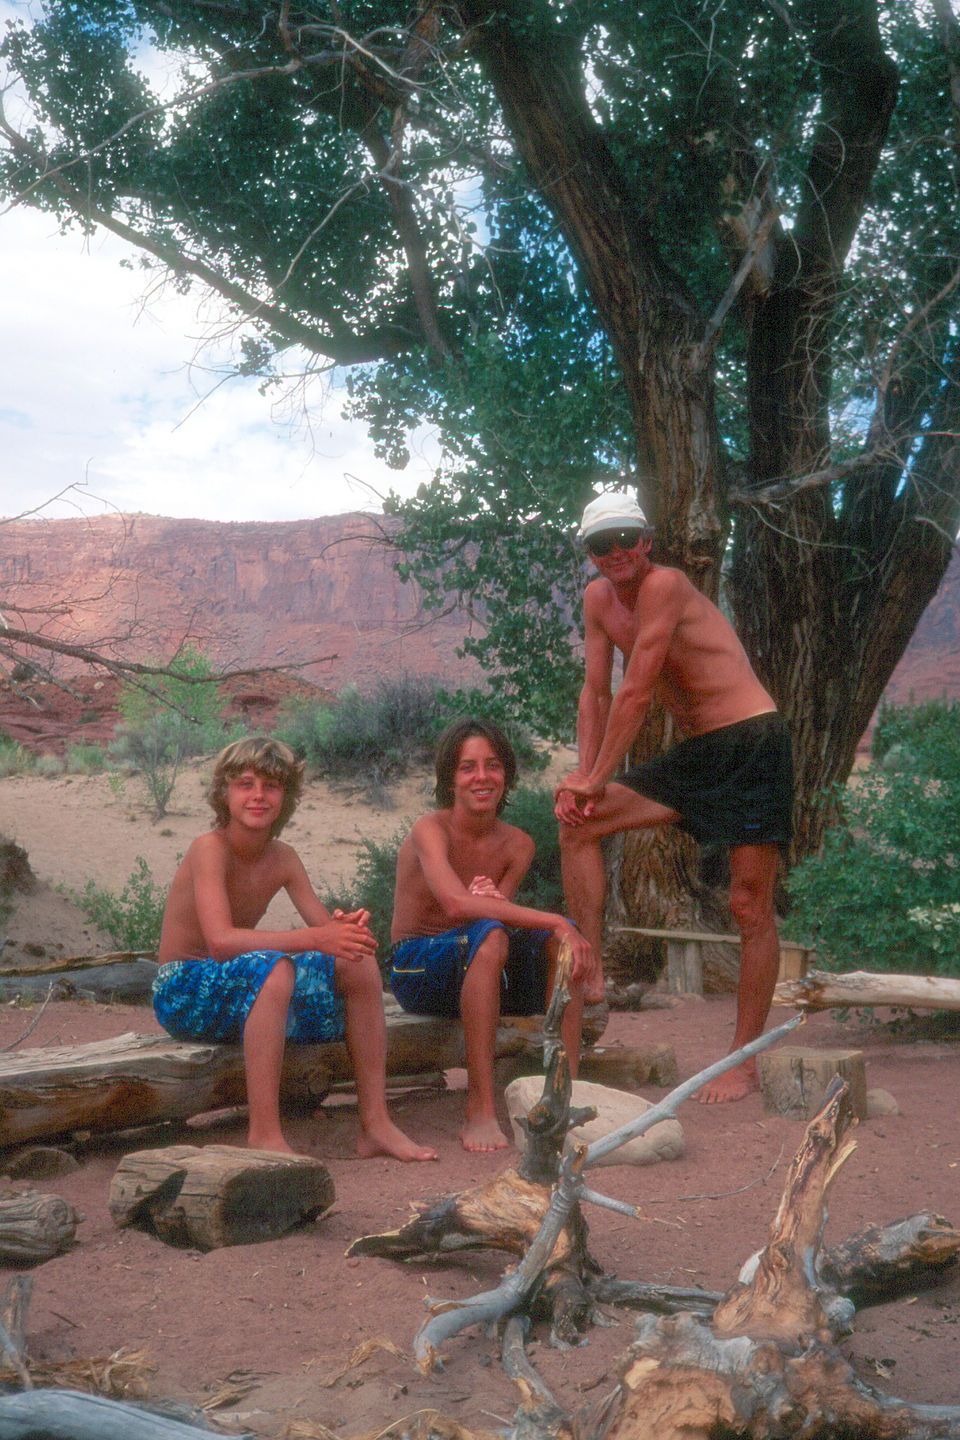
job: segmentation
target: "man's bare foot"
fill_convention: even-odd
[[[486,1153],[510,1147],[510,1142],[495,1119],[480,1119],[474,1121],[468,1120],[460,1132],[461,1143],[468,1152]]]
[[[360,1158],[370,1158],[384,1156],[406,1162],[436,1161],[438,1157],[436,1151],[429,1147],[418,1145],[389,1120],[369,1127],[362,1128],[357,1144],[357,1153]]]
[[[731,1102],[740,1100],[753,1091],[759,1088],[755,1070],[744,1064],[733,1068],[706,1085],[699,1092],[697,1098],[701,1104],[713,1104]]]

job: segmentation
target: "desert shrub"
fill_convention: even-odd
[[[35,767],[35,756],[5,731],[0,731],[0,777],[31,773]]]
[[[882,761],[859,773],[852,784],[834,795],[840,819],[826,834],[821,854],[804,861],[792,871],[789,884],[792,907],[785,927],[793,938],[816,946],[827,966],[956,975],[960,970],[960,865],[960,732],[949,716],[953,706],[934,701],[907,715],[887,710],[881,746]]]
[[[220,715],[221,705],[216,681],[205,677],[213,675],[207,658],[198,650],[188,645],[169,663],[172,674],[151,677],[148,684],[131,685],[120,695],[119,706],[121,718],[111,750],[111,756],[142,779],[152,804],[154,821],[164,816],[182,765],[189,758],[218,749],[244,731],[242,726],[227,727]]]
[[[434,743],[449,718],[442,690],[427,677],[405,675],[395,679],[384,679],[367,693],[350,686],[341,692],[335,707],[299,700],[284,708],[274,733],[304,759],[312,771],[335,778],[360,777],[368,784],[378,784],[430,759]]]
[[[107,757],[102,747],[84,742],[76,742],[66,746],[65,759],[65,768],[69,774],[99,774],[107,767]]]
[[[66,767],[63,758],[50,753],[41,753],[35,757],[31,768],[33,773],[48,779],[56,778],[64,773]]]
[[[406,675],[381,681],[368,692],[350,686],[341,692],[335,707],[297,697],[283,708],[274,733],[306,761],[312,772],[334,778],[361,778],[368,786],[378,786],[418,765],[431,765],[436,741],[445,726],[461,715],[477,715],[504,723],[523,767],[537,769],[546,764],[548,759],[535,746],[528,731],[515,723],[505,723],[491,693],[476,690],[449,692],[429,677]]]
[[[960,700],[947,701],[945,697],[899,706],[883,702],[879,709],[871,743],[871,753],[874,760],[883,761],[896,749],[891,763],[897,763],[903,750],[909,752],[919,761],[918,746],[927,758],[938,762],[944,747],[949,750],[960,733]]]
[[[86,916],[109,936],[119,950],[156,950],[159,942],[167,889],[156,884],[144,857],[137,855],[135,865],[119,895],[99,887],[92,879],[74,897]]]

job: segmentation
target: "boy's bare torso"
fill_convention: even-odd
[[[477,875],[488,876],[499,889],[525,840],[523,832],[499,819],[487,835],[467,836],[455,831],[451,823],[451,811],[438,811],[424,817],[422,822],[436,827],[444,838],[447,861],[466,889]],[[412,832],[402,844],[398,857],[396,893],[391,943],[417,936],[439,934],[451,928],[451,921],[424,877]]]
[[[222,831],[211,831],[192,842],[176,873],[170,889],[157,960],[161,964],[180,959],[206,959],[209,954],[196,904],[195,875],[198,863],[211,864],[221,871],[232,923],[239,928],[255,930],[271,901],[290,879],[292,848],[277,839],[269,841],[261,855],[249,861],[236,854]]]
[[[668,576],[678,610],[659,672],[653,677],[653,693],[674,718],[682,736],[699,735],[777,708],[773,700],[757,678],[732,627],[713,604],[696,589],[682,572],[652,564],[636,585],[620,589],[604,578],[594,579],[587,588],[585,599],[607,637],[628,663],[638,642],[643,643],[647,594],[664,585],[660,577]],[[657,620],[656,598],[650,619]]]

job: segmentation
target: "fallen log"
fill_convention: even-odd
[[[278,1238],[300,1224],[314,1219],[335,1202],[334,1184],[324,1163],[312,1157],[287,1155],[223,1145],[195,1146],[181,1145],[133,1152],[123,1157],[111,1183],[109,1202],[110,1213],[117,1226],[143,1225],[169,1244],[206,1250]]]
[[[49,993],[54,1000],[84,998],[106,1003],[140,1004],[149,1002],[153,980],[157,972],[157,964],[147,959],[123,959],[104,964],[93,964],[84,968],[45,967],[42,971],[28,970],[0,976],[0,1002],[13,999],[36,1000],[44,998]]]
[[[4,978],[31,975],[47,975],[96,967],[118,965],[138,960],[153,961],[156,968],[156,952],[149,950],[124,950],[126,951],[109,952],[62,957],[54,961],[41,964],[21,965],[0,965],[0,978]]]
[[[794,1006],[807,1012],[837,1007],[850,1008],[885,1006],[938,1009],[960,1011],[960,980],[907,974],[884,974],[861,971],[840,973],[812,970],[805,977],[781,982],[776,986],[773,1004]]]
[[[79,1129],[102,1132],[164,1120],[176,1120],[246,1101],[242,1047],[181,1043],[162,1035],[127,1034],[83,1045],[38,1048],[0,1055],[0,1148]],[[441,1071],[464,1063],[462,1029],[458,1022],[405,1014],[391,998],[385,998],[388,1078]],[[281,1102],[286,1105],[319,1104],[335,1083],[353,1082],[353,1071],[344,1042],[323,1045],[286,1047],[281,1084]],[[496,1055],[503,1061],[522,1058],[543,1043],[540,1022],[504,1020],[497,1032]],[[606,1012],[596,1007],[586,1033],[596,1039],[606,1021]]]

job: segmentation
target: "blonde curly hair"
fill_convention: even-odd
[[[225,827],[230,819],[227,798],[228,784],[247,770],[283,785],[284,797],[280,812],[270,831],[271,839],[279,834],[294,813],[302,792],[304,764],[285,743],[267,737],[250,737],[233,742],[223,749],[217,757],[206,799],[213,809],[218,826]]]

